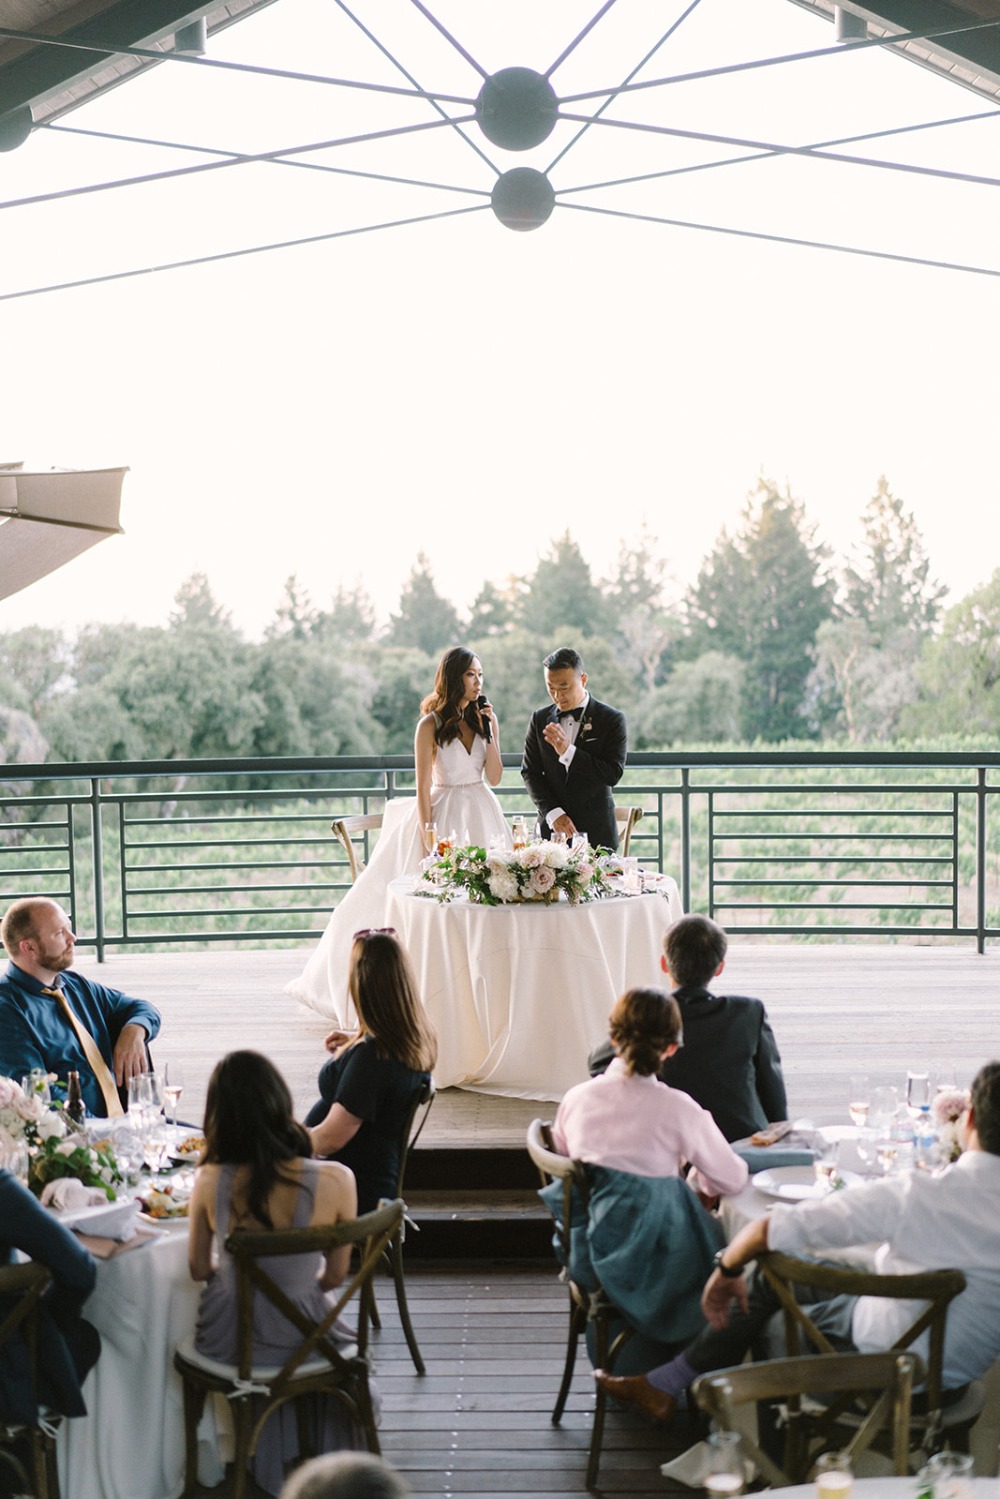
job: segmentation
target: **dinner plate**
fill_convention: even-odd
[[[764,1194],[781,1200],[793,1202],[820,1199],[830,1194],[826,1185],[817,1181],[812,1166],[785,1166],[770,1168],[752,1176],[753,1185]],[[845,1186],[857,1185],[862,1178],[854,1172],[841,1170],[839,1174]]]

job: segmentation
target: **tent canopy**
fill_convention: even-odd
[[[6,598],[44,577],[109,536],[121,534],[119,519],[122,484],[127,468],[79,471],[24,472],[20,464],[0,465],[0,599]]]

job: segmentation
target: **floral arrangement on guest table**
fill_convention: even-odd
[[[78,1180],[86,1187],[99,1190],[110,1200],[115,1200],[117,1185],[123,1181],[124,1175],[110,1140],[94,1140],[67,1116],[65,1103],[55,1098],[45,1099],[41,1091],[27,1090],[10,1078],[0,1077],[0,1161],[12,1163],[15,1174],[27,1174],[27,1185],[40,1197],[48,1184],[67,1178]]]
[[[618,856],[605,849],[541,839],[513,849],[492,846],[489,850],[474,844],[450,845],[446,840],[439,844],[439,853],[426,860],[413,892],[446,903],[462,897],[473,903],[492,906],[529,902],[549,905],[563,898],[571,905],[643,891],[641,878],[628,879],[639,874],[634,860],[630,870]]]

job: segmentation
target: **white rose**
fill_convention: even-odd
[[[38,1122],[37,1127],[39,1138],[43,1141],[62,1138],[66,1133],[66,1126],[62,1115],[56,1111],[50,1110],[44,1113]]]

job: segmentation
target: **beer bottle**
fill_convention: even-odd
[[[82,1126],[86,1118],[86,1107],[82,1097],[80,1079],[78,1071],[69,1071],[68,1076],[68,1081],[66,1107],[66,1114],[75,1124]]]

